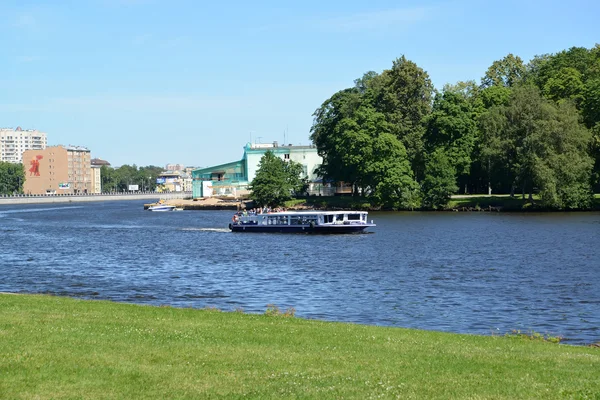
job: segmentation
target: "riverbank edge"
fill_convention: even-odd
[[[139,193],[114,193],[96,194],[74,195],[30,195],[8,196],[0,196],[0,206],[5,205],[50,204],[92,202],[119,201],[144,200],[151,201],[179,199],[183,199],[191,196],[191,192],[172,192],[168,193],[150,192],[141,192]]]
[[[600,370],[600,348],[560,345],[517,337],[468,335],[291,318],[285,318],[271,305],[271,313],[259,314],[151,306],[96,300],[85,300],[46,295],[0,294],[0,329],[3,339],[0,343],[3,382],[2,390],[8,398],[61,398],[195,398],[199,396],[269,398],[294,397],[327,398],[407,397],[434,398],[555,398],[592,396],[600,392],[600,385],[593,372]]]
[[[534,212],[579,212],[600,211],[600,195],[596,195],[592,207],[588,209],[558,209],[543,207],[536,203],[532,204],[521,198],[508,195],[458,195],[452,197],[447,207],[439,210],[417,208],[411,209],[390,209],[372,206],[366,198],[346,196],[324,196],[299,198],[288,201],[285,205],[286,209],[298,211],[313,210],[351,210],[385,211],[452,212],[521,212],[525,213]],[[184,210],[236,210],[254,208],[255,204],[250,200],[245,200],[210,198],[193,200],[175,199],[166,201],[166,203]],[[145,210],[156,203],[143,204]]]
[[[592,206],[588,209],[559,209],[540,206],[535,199],[533,204],[529,204],[528,200],[508,195],[457,195],[452,197],[445,208],[437,210],[421,208],[403,209],[393,209],[382,207],[373,207],[366,198],[346,196],[318,197],[309,197],[301,199],[294,199],[285,204],[290,209],[307,209],[334,210],[354,210],[358,209],[370,211],[401,211],[405,212],[409,211],[428,212],[525,212],[579,212],[600,211],[600,194],[596,194]]]

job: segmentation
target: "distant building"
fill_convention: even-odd
[[[90,160],[91,165],[94,166],[100,166],[98,167],[105,166],[111,166],[111,165],[108,161],[97,158],[94,158]]]
[[[102,193],[101,174],[101,166],[110,166],[109,162],[98,158],[94,158],[90,160],[91,168],[91,176],[92,184],[91,182],[92,189],[91,193]]]
[[[185,168],[186,167],[182,164],[168,164],[165,166],[165,170],[168,171],[183,171]]]
[[[23,130],[20,126],[15,129],[9,128],[0,128],[0,161],[14,163],[23,163],[23,152],[29,150],[44,150],[47,146],[47,137],[46,133],[35,130]]]
[[[94,194],[102,193],[101,174],[101,166],[95,165],[91,165],[91,193],[96,193]]]
[[[23,155],[25,174],[26,179],[23,189],[26,194],[73,194],[96,193],[92,183],[92,173],[90,159],[90,150],[84,147],[76,146],[51,146],[41,150],[26,150]]]
[[[192,172],[193,184],[193,198],[208,197],[207,190],[214,195],[227,195],[236,196],[248,193],[248,185],[254,178],[258,169],[260,160],[268,149],[285,161],[295,161],[303,166],[303,178],[307,178],[309,182],[309,192],[313,190],[318,181],[318,177],[315,171],[322,163],[322,157],[318,155],[316,147],[312,145],[305,146],[283,145],[274,142],[265,144],[254,144],[248,143],[244,148],[244,153],[241,160],[210,167],[197,169]],[[207,188],[212,185],[212,190]],[[208,186],[207,182],[212,182]]]
[[[166,192],[178,192],[185,191],[184,179],[179,171],[168,170],[158,175],[156,181],[157,187],[157,191]]]

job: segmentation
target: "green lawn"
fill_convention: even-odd
[[[449,203],[447,208],[454,209],[460,209],[464,208],[473,209],[480,209],[499,208],[505,211],[520,211],[528,208],[530,205],[528,201],[520,196],[511,197],[508,195],[494,195],[492,196],[478,195],[452,198]],[[537,199],[534,195],[534,201]]]
[[[0,399],[150,399],[246,398],[269,399],[292,398],[337,399],[399,398],[540,399],[600,399],[600,348],[576,347],[514,337],[488,337],[316,321],[276,316],[145,306],[44,296],[0,294]]]

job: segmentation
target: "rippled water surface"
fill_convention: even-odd
[[[369,234],[341,235],[264,234],[232,233],[227,229],[231,211],[192,211],[157,213],[143,211],[143,201],[126,201],[83,204],[0,206],[0,292],[42,293],[160,305],[207,307],[263,313],[269,303],[283,308],[294,307],[299,317],[476,334],[503,334],[513,329],[563,336],[577,344],[600,341],[600,213],[513,214],[483,213],[371,213],[369,217],[379,225]]]

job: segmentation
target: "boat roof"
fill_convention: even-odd
[[[258,214],[252,214],[252,216],[256,215],[260,216],[263,215],[327,215],[338,214],[336,215],[343,214],[356,214],[354,213],[368,214],[368,211],[345,210],[347,211],[290,211],[274,212]]]

